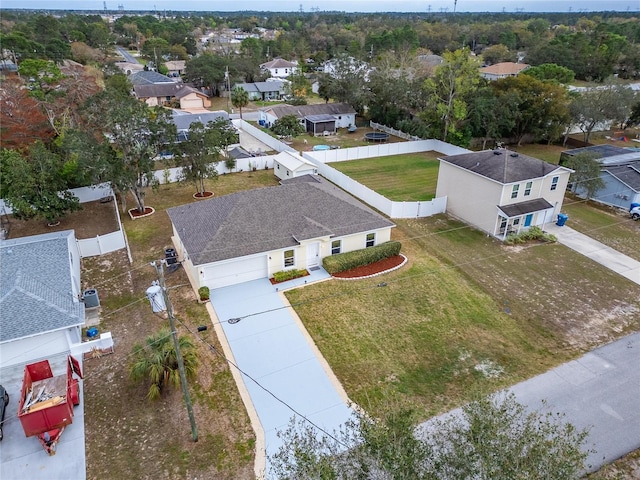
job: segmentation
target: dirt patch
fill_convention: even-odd
[[[119,226],[117,218],[117,206],[113,201],[104,203],[98,200],[81,204],[82,209],[72,213],[61,219],[59,225],[48,227],[46,220],[20,220],[9,214],[8,234],[6,238],[16,238],[73,229],[77,239],[84,239],[93,238],[99,235],[104,235],[119,230]]]
[[[97,286],[105,301],[102,305],[102,321],[98,327],[100,332],[111,331],[116,348],[113,354],[86,360],[84,370],[87,479],[116,478],[163,479],[186,478],[222,479],[253,478],[253,433],[226,362],[212,350],[221,350],[213,329],[201,332],[196,339],[187,329],[195,331],[197,326],[211,324],[205,306],[199,305],[182,268],[165,276],[177,322],[179,336],[191,336],[199,358],[198,374],[189,384],[199,439],[197,443],[192,441],[190,426],[181,390],[168,388],[159,401],[151,402],[146,399],[148,385],[135,383],[129,379],[128,371],[133,346],[167,325],[166,314],[153,314],[143,293],[156,274],[152,266],[131,269],[125,254],[121,251],[107,256],[83,260],[83,282]]]

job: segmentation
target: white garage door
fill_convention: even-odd
[[[217,264],[206,267],[203,270],[205,274],[204,281],[211,289],[249,281],[262,278],[267,278],[268,274],[267,263],[267,256],[259,256],[257,257],[250,257]]]
[[[201,98],[197,97],[194,99],[184,97],[186,98],[181,99],[180,104],[182,109],[189,108],[203,108],[203,102]]]

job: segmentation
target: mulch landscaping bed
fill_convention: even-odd
[[[370,264],[334,274],[333,277],[340,278],[346,278],[350,279],[364,277],[384,272],[400,265],[404,261],[404,257],[401,255],[396,255]]]

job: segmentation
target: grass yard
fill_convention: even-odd
[[[560,159],[560,154],[569,148],[558,145],[540,144],[525,144],[520,146],[511,146],[509,148],[528,156],[539,159],[552,164],[558,164]]]
[[[398,220],[393,238],[403,243],[403,251],[409,258],[409,265],[382,277],[354,282],[331,281],[288,292],[287,296],[352,400],[377,416],[391,404],[414,407],[424,418],[461,404],[479,393],[487,393],[543,372],[588,350],[640,327],[640,305],[636,285],[560,245],[538,245],[527,247],[508,247],[443,215],[421,220]]]
[[[331,163],[331,166],[391,200],[396,201],[428,201],[435,197],[439,163],[437,159],[438,153],[434,152],[421,152],[423,153],[379,157],[352,161]]]
[[[563,211],[569,215],[569,219],[567,225],[623,253],[636,260],[640,261],[640,221],[633,221],[626,211],[586,201],[575,196],[567,196],[563,205]]]

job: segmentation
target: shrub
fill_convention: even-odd
[[[510,234],[505,238],[504,243],[508,245],[523,244],[532,241],[552,242],[556,242],[558,240],[554,235],[546,233],[538,226],[534,226],[518,234]]]
[[[203,286],[198,289],[198,292],[200,300],[205,301],[210,299],[210,291],[209,287],[205,286]]]
[[[333,274],[370,264],[399,254],[401,249],[401,243],[396,241],[390,241],[376,246],[354,251],[328,256],[323,259],[323,267],[328,273]]]
[[[304,269],[292,269],[290,270],[280,271],[273,274],[274,281],[277,283],[301,277],[306,275],[309,273]]]

